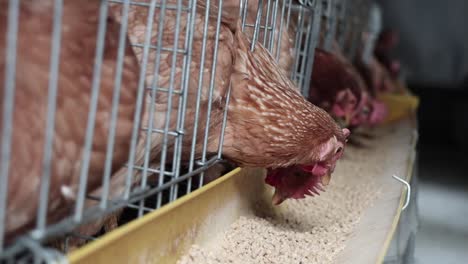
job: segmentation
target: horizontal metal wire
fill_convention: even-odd
[[[138,6],[147,7],[149,8],[153,6],[147,2],[135,1],[129,1],[131,5]],[[166,4],[165,7],[166,10],[179,10],[178,5],[174,5]],[[126,2],[125,0],[109,0],[109,2],[114,3],[122,4]],[[189,11],[192,9],[189,7],[182,7],[180,10],[182,11]],[[155,3],[154,7],[157,8],[161,8],[162,6],[162,4]]]
[[[184,92],[177,90],[172,90],[171,92],[169,88],[155,88],[150,87],[146,88],[147,91],[151,91],[154,90],[158,92],[170,93],[170,92],[175,95],[182,95],[183,93]]]
[[[200,173],[206,169],[205,167],[196,169],[191,172],[178,177],[155,188],[149,188],[148,186],[144,189],[136,188],[134,189],[130,198],[121,200],[115,200],[109,201],[109,206],[104,211],[98,207],[94,207],[90,208],[84,212],[83,220],[80,224],[72,220],[74,219],[65,219],[56,224],[50,226],[46,235],[40,237],[29,234],[33,239],[39,241],[43,241],[48,238],[57,236],[61,234],[68,233],[81,224],[84,224],[98,218],[107,213],[113,212],[130,204],[141,201],[150,196],[157,194],[175,184],[177,184]],[[220,161],[217,157],[213,157],[205,163],[208,168]]]
[[[188,51],[183,49],[176,49],[168,47],[159,47],[150,44],[150,45],[147,46],[151,49],[158,50],[162,51],[180,53],[178,54],[186,55]],[[130,45],[138,48],[144,48],[146,44],[134,43]]]

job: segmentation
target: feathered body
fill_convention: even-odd
[[[307,101],[295,90],[296,88],[263,45],[258,44],[253,52],[250,51],[250,43],[244,33],[240,31],[240,23],[233,25],[229,19],[223,19],[221,27],[220,48],[215,79],[215,89],[211,115],[210,131],[208,143],[208,153],[215,153],[218,149],[222,118],[225,108],[223,101],[230,80],[232,86],[225,137],[223,144],[223,156],[243,167],[264,167],[270,169],[274,178],[279,179],[290,175],[274,173],[276,168],[298,167],[307,173],[306,180],[312,177],[319,179],[325,177],[332,173],[337,159],[342,155],[345,142],[349,132],[340,128],[326,112]],[[129,32],[133,44],[144,43],[141,33],[145,32],[146,8],[130,16]],[[196,17],[191,72],[190,76],[197,78],[201,66],[199,62],[200,43],[202,39],[198,32],[202,32],[204,17]],[[186,127],[186,134],[183,140],[183,149],[191,143],[191,129],[194,122],[191,118],[194,108],[192,96],[196,94],[199,82],[195,80],[189,83]],[[148,93],[146,97],[148,105],[153,100],[158,104],[157,109],[163,110],[154,119],[157,128],[167,110],[167,97],[157,97],[163,92],[159,92],[155,100]],[[274,199],[276,204],[290,197],[289,185],[276,185],[278,195]],[[150,159],[155,162],[161,146],[160,135],[152,135],[151,151],[155,156]],[[207,47],[207,61],[214,41],[214,20],[210,20],[208,31]],[[174,29],[170,14],[166,12],[163,33],[172,36]],[[149,72],[147,76],[147,85],[157,79],[162,88],[167,77]],[[202,114],[207,104],[207,88],[203,85],[201,102]],[[123,177],[112,177],[111,190],[116,192],[119,181],[123,181]],[[173,42],[173,38],[163,39],[163,47],[170,47]],[[153,30],[157,29],[160,15],[157,11],[154,20]],[[147,106],[143,120],[143,127],[151,112]],[[157,45],[157,33],[152,33],[151,45]],[[214,19],[217,8],[211,6],[210,19]],[[199,127],[205,128],[206,121],[201,114]],[[170,117],[170,129],[174,128],[175,115]],[[199,14],[204,14],[201,1],[197,5]],[[313,189],[315,185],[303,182],[306,186],[305,190]],[[179,43],[183,43],[184,30],[181,29]],[[196,144],[196,153],[201,154],[201,144]],[[162,57],[171,57],[171,52],[163,51]],[[163,62],[160,67],[171,67],[170,62]],[[145,142],[146,135],[142,134],[139,142]],[[184,150],[183,159],[187,158],[189,153]],[[180,25],[186,25],[182,15]],[[223,9],[223,17],[229,17]],[[204,77],[209,78],[209,69]],[[179,101],[174,101],[173,108]]]
[[[148,27],[149,6],[130,5],[128,16],[128,35],[140,65],[146,64],[145,83],[146,90],[144,99],[145,106],[142,112],[141,130],[139,134],[135,155],[134,165],[141,167],[145,166],[145,153],[149,154],[147,166],[154,169],[159,168],[160,159],[163,143],[163,134],[155,132],[147,133],[151,121],[153,129],[165,130],[165,125],[168,120],[168,131],[177,131],[177,123],[182,97],[177,94],[182,92],[181,88],[184,81],[188,78],[186,115],[182,151],[182,159],[187,161],[190,156],[190,149],[195,121],[195,115],[198,89],[200,89],[200,108],[198,118],[197,140],[195,157],[200,158],[205,127],[207,123],[208,97],[211,78],[214,78],[214,85],[211,118],[210,126],[220,126],[223,116],[224,102],[232,69],[235,48],[232,30],[236,22],[239,7],[235,10],[235,6],[224,9],[220,26],[220,33],[218,41],[218,55],[216,59],[216,72],[213,77],[211,73],[212,66],[215,61],[214,52],[216,42],[217,6],[211,4],[207,28],[207,34],[204,41],[205,15],[206,3],[197,0],[197,11],[194,21],[192,47],[187,46],[187,31],[193,30],[189,26],[189,12],[180,11],[180,22],[177,26],[177,9],[167,9],[162,11],[160,7],[155,8],[153,17],[150,21],[151,26],[148,56],[146,61],[143,55]],[[77,230],[79,234],[92,235],[96,233],[104,226],[115,221],[120,214],[121,210],[83,226]],[[110,185],[110,198],[116,198],[123,193],[128,172],[128,168],[122,168],[112,178]],[[123,3],[110,3],[110,14],[118,21],[122,21],[123,11]],[[192,50],[191,62],[187,69],[184,65],[184,54],[178,51],[173,62],[174,46],[179,50]],[[140,169],[132,169],[132,181],[135,186],[141,180],[142,174]],[[168,157],[172,157],[174,146],[174,136],[168,136]],[[177,6],[177,0],[167,0],[167,6]],[[92,195],[98,197],[102,194],[102,190],[98,188]],[[203,79],[199,88],[199,79],[200,68],[203,72]],[[174,92],[171,99],[167,91],[172,85]],[[96,205],[96,201],[88,200],[87,207]],[[219,133],[212,132],[209,137],[219,138]],[[216,152],[218,146],[211,145],[210,152]],[[205,52],[204,65],[201,60],[203,47]],[[152,98],[151,88],[159,89]],[[158,179],[149,177],[148,182],[154,182]],[[189,75],[185,77],[184,69],[188,71]],[[148,139],[150,144],[148,149],[146,146]],[[151,0],[143,0],[149,4]],[[170,76],[173,70],[175,75]],[[176,37],[177,27],[179,33]],[[205,40],[206,46],[202,45]],[[76,245],[80,244],[77,240]]]
[[[362,125],[368,125],[373,126],[378,124],[386,117],[387,113],[387,109],[385,105],[376,98],[376,94],[374,92],[374,88],[371,83],[367,82],[365,78],[363,78],[359,70],[350,62],[346,59],[341,50],[338,44],[335,41],[332,46],[334,55],[345,65],[348,73],[352,75],[355,80],[357,81],[358,85],[363,92],[363,99],[359,105],[359,111],[357,115],[352,119],[350,124],[350,128],[354,128],[358,127]]]
[[[237,32],[236,38],[238,45],[233,75],[231,81],[233,86],[228,113],[228,125],[224,153],[228,157],[245,166],[278,167],[285,167],[295,164],[299,164],[315,158],[304,154],[303,149],[306,145],[311,147],[327,140],[335,134],[341,135],[341,130],[326,112],[308,102],[295,90],[294,85],[278,68],[272,56],[262,45],[257,44],[253,52],[249,51],[250,43],[241,32]],[[265,156],[258,155],[260,149]],[[315,155],[312,151],[309,155]]]
[[[231,77],[232,89],[231,100],[229,106],[223,155],[241,166],[258,167],[264,167],[270,169],[270,178],[275,178],[279,181],[266,181],[273,185],[277,182],[274,202],[279,203],[291,196],[290,186],[281,184],[281,178],[293,176],[274,171],[279,168],[298,167],[306,170],[312,168],[305,180],[314,177],[328,177],[333,171],[337,159],[341,156],[349,131],[338,126],[329,114],[306,100],[299,93],[292,82],[288,79],[283,71],[279,68],[271,54],[261,45],[257,43],[254,52],[250,51],[250,43],[242,32],[236,31],[235,37],[237,46],[237,50],[233,73]],[[305,189],[310,189],[314,186],[309,186]]]
[[[192,30],[189,26],[189,12],[180,11],[180,20],[177,37],[177,10],[156,8],[154,16],[151,21],[152,27],[149,44],[159,48],[149,48],[148,60],[143,62],[143,46],[146,40],[144,35],[147,30],[149,7],[145,6],[131,5],[128,17],[128,29],[131,42],[141,65],[146,63],[146,87],[151,88],[160,88],[155,94],[155,98],[151,98],[151,91],[147,91],[145,99],[147,104],[143,116],[142,127],[148,127],[151,120],[154,129],[164,129],[168,111],[169,113],[169,131],[176,131],[177,118],[179,113],[178,109],[180,104],[181,96],[173,93],[171,107],[169,109],[170,93],[161,90],[173,87],[175,93],[180,93],[183,82],[188,78],[185,128],[188,133],[192,132],[195,121],[195,113],[198,89],[201,89],[200,96],[200,102],[201,108],[199,116],[200,132],[202,131],[207,112],[209,90],[211,79],[214,77],[213,104],[221,104],[225,97],[229,83],[233,61],[234,42],[229,22],[232,14],[223,13],[223,20],[220,26],[220,32],[218,46],[218,57],[214,58],[217,7],[213,5],[210,8],[210,17],[207,27],[206,33],[204,37],[205,19],[205,4],[198,0],[193,35],[193,43],[191,47],[187,47],[187,32]],[[151,160],[155,160],[161,151],[163,137],[162,133],[151,133]],[[188,77],[184,76],[184,54],[173,50],[175,48],[185,50],[192,49],[191,63],[187,69],[189,73]],[[112,4],[111,9],[114,16],[120,21],[122,14],[122,4]],[[147,135],[143,130],[139,138],[141,143],[145,143]],[[177,6],[177,0],[168,0],[167,5]],[[137,157],[137,163],[140,163],[144,152],[138,152]],[[216,62],[216,74],[212,76],[212,66]],[[205,59],[203,65],[201,60],[203,50],[205,54]],[[203,73],[203,78],[199,87],[201,69]],[[169,146],[173,145],[174,137],[170,139]],[[177,53],[173,62],[174,51]],[[175,71],[171,77],[171,70]],[[150,106],[154,100],[154,107]],[[189,134],[184,138],[191,138]],[[174,42],[178,37],[178,43]],[[146,148],[140,147],[142,151]],[[206,46],[202,47],[205,41]]]
[[[13,116],[10,165],[9,173],[6,226],[7,238],[25,231],[33,226],[37,215],[42,169],[48,102],[47,104],[53,19],[53,0],[26,0],[20,2],[17,46],[14,109]],[[48,202],[48,222],[57,221],[73,208],[73,203],[67,199],[61,191],[62,187],[77,188],[82,162],[82,154],[91,95],[97,31],[98,23],[99,1],[89,1],[84,5],[76,1],[68,0],[63,2],[63,9],[57,103],[52,151],[50,187]],[[107,137],[110,125],[119,32],[119,26],[114,20],[108,19],[105,40],[105,49],[102,66],[99,97],[88,177],[87,190],[91,191],[101,184],[107,147]],[[135,100],[137,95],[138,65],[130,46],[125,49],[124,67],[118,112],[115,142],[112,163],[112,171],[117,170],[127,159],[133,121]],[[0,57],[5,59],[5,53],[8,1],[0,1]],[[3,109],[4,89],[5,60],[0,60],[1,109]]]
[[[359,114],[366,102],[367,98],[367,94],[362,85],[358,75],[354,74],[352,67],[333,54],[317,48],[315,52],[311,86],[309,94],[309,98],[311,102],[323,108],[330,113],[337,119],[339,119],[348,125],[352,122],[354,117]]]
[[[393,79],[390,73],[374,55],[371,55],[368,64],[361,61],[356,61],[357,68],[362,75],[367,85],[370,89],[370,94],[375,97],[379,94],[385,92],[391,92],[395,91],[396,87],[393,83]]]

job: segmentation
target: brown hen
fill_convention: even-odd
[[[20,2],[16,62],[15,90],[10,165],[8,188],[6,227],[7,240],[34,226],[39,202],[39,188],[41,181],[48,102],[48,91],[50,56],[51,52],[54,0],[26,0]],[[99,1],[89,1],[85,4],[69,0],[63,2],[63,8],[57,100],[54,135],[52,146],[51,175],[50,188],[48,199],[48,223],[55,222],[72,210],[73,204],[62,191],[64,187],[75,189],[78,183],[82,163],[83,149],[92,89],[93,71],[95,59],[99,11]],[[91,191],[101,184],[103,175],[111,116],[119,33],[119,26],[114,20],[108,19],[101,73],[100,86],[90,164],[88,174],[87,190]],[[128,45],[125,51],[118,115],[112,164],[112,172],[119,168],[127,160],[137,94],[138,64],[132,50]],[[5,53],[8,1],[0,1],[0,57],[5,58]],[[5,59],[0,61],[0,81],[2,89],[2,96],[0,100],[3,110],[4,86]]]
[[[346,139],[349,134],[347,129],[341,129],[325,111],[313,105],[300,95],[293,84],[279,67],[271,55],[261,44],[257,44],[254,51],[250,51],[250,43],[241,31],[236,31],[235,37],[237,49],[233,75],[231,76],[232,90],[229,108],[223,155],[241,166],[269,168],[267,182],[276,188],[274,203],[278,204],[288,198],[303,198],[308,191],[316,188],[320,178],[323,184],[327,184],[336,162],[342,155]],[[296,177],[279,168],[295,168],[299,167],[305,173],[295,181],[293,186],[282,179],[290,179]],[[300,190],[294,187],[302,186]]]
[[[349,131],[341,129],[326,112],[308,102],[296,91],[293,83],[289,80],[270,54],[262,45],[258,44],[253,52],[250,51],[250,43],[244,33],[240,31],[240,22],[234,27],[229,23],[224,24],[221,31],[223,35],[220,45],[225,45],[228,52],[218,55],[233,61],[230,68],[226,62],[226,68],[218,68],[221,73],[228,70],[232,86],[223,152],[224,157],[235,162],[242,167],[264,167],[271,169],[268,182],[278,189],[273,202],[279,203],[288,198],[301,198],[311,190],[315,190],[321,181],[327,183],[337,160],[342,155],[345,141]],[[210,129],[208,144],[208,153],[217,153],[223,114],[226,108],[222,102],[224,88],[222,81],[212,105]],[[276,172],[275,168],[286,168],[291,167],[300,169],[305,174],[292,185],[280,180],[294,176]],[[183,148],[191,144],[191,137],[185,136],[183,140]],[[201,153],[201,144],[196,144],[196,157],[199,158]],[[188,151],[183,151],[183,160],[189,159]],[[202,118],[198,126],[204,127],[207,121]],[[189,94],[194,92],[192,86],[189,86]],[[298,184],[302,186],[300,190],[295,189]],[[218,67],[223,64],[218,62]],[[274,180],[279,180],[277,185]],[[194,106],[189,104],[189,108]]]
[[[167,0],[166,5],[171,8],[164,10],[159,7],[155,8],[154,15],[150,21],[152,29],[150,33],[150,39],[148,43],[145,34],[148,29],[149,6],[130,5],[128,16],[128,34],[136,55],[141,65],[146,64],[145,79],[145,87],[158,89],[154,95],[148,90],[145,94],[145,106],[142,116],[142,128],[150,128],[150,121],[153,129],[165,130],[165,122],[169,122],[168,131],[177,131],[178,110],[181,98],[177,93],[181,93],[182,84],[188,77],[187,94],[187,103],[182,152],[182,159],[187,161],[190,157],[190,150],[196,117],[196,110],[197,94],[200,88],[200,109],[198,115],[198,124],[196,150],[195,157],[200,158],[201,153],[205,127],[207,123],[208,99],[211,78],[214,78],[214,84],[211,119],[210,126],[220,126],[223,116],[224,102],[232,70],[235,48],[232,30],[236,25],[239,6],[231,6],[223,9],[218,42],[218,56],[214,59],[214,51],[216,43],[217,6],[211,3],[205,40],[207,45],[203,48],[204,36],[206,3],[202,1],[196,1],[197,12],[195,17],[193,30],[189,25],[189,12],[174,9],[178,2],[177,0]],[[141,167],[145,166],[155,169],[159,168],[164,137],[162,133],[148,133],[146,129],[142,129],[139,135],[135,153],[134,165]],[[128,172],[127,168],[123,168],[112,177],[109,198],[113,200],[123,193]],[[81,234],[90,236],[98,232],[106,223],[114,222],[120,211],[83,226],[76,231]],[[173,52],[175,46],[179,50],[190,49],[192,53],[191,62],[187,70],[190,74],[184,78],[184,56],[182,52],[178,51],[173,62]],[[111,13],[118,21],[122,20],[123,4],[110,4]],[[140,182],[142,175],[141,170],[133,169],[132,174],[132,181],[134,185]],[[168,141],[168,157],[172,156],[174,145],[174,136],[169,136]],[[192,47],[186,46],[187,40],[187,31],[192,31]],[[146,62],[143,55],[145,43],[152,46],[148,51],[148,56]],[[178,45],[176,42],[177,16],[180,12],[180,23],[178,29]],[[172,84],[174,92],[171,105],[168,90]],[[216,70],[215,75],[211,77],[211,70],[216,58]],[[199,88],[199,74],[201,68],[203,72],[203,79]],[[99,198],[102,191],[98,189],[92,195]],[[149,182],[158,181],[149,172]],[[97,202],[88,200],[87,206],[94,206]],[[71,244],[75,246],[82,243],[78,240],[74,240]],[[203,49],[205,53],[205,63],[201,62]],[[213,137],[218,138],[220,133],[209,133]],[[171,78],[171,69],[175,69],[175,74]],[[169,111],[170,120],[165,120]],[[141,2],[151,3],[151,0],[145,0]],[[158,65],[157,66],[158,52],[160,52]],[[150,140],[149,148],[145,145]]]
[[[359,75],[356,75],[352,66],[344,60],[329,52],[316,48],[314,59],[314,64],[311,83],[311,87],[309,91],[309,100],[313,103],[321,107],[327,111],[336,119],[348,126],[358,121],[356,118],[360,113],[367,102],[367,93],[360,80]]]

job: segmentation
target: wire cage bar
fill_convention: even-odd
[[[342,47],[343,49],[346,38],[348,32],[349,24],[347,23],[347,19],[349,14],[350,8],[350,1],[348,0],[341,0],[343,1],[338,1],[336,8],[337,8],[337,18],[336,39],[338,44],[341,49]]]
[[[368,21],[366,26],[364,29],[363,40],[364,42],[361,61],[362,60],[364,64],[369,64],[371,59],[372,53],[374,49],[378,36],[382,29],[382,14],[379,5],[376,3],[371,3],[368,14]]]
[[[370,0],[354,0],[352,5],[350,5],[349,16],[351,25],[348,40],[345,41],[344,49],[347,57],[350,61],[354,61],[358,53],[358,50],[362,44],[362,35],[365,28],[367,24],[369,12]]]
[[[262,44],[277,61],[279,66],[295,83],[302,94],[308,97],[315,50],[324,35],[323,44],[328,50],[336,39],[352,58],[358,48],[365,23],[360,20],[369,9],[357,5],[363,1],[339,0],[241,0],[236,9],[236,0],[98,0],[83,5],[61,0],[43,0],[33,4],[18,0],[0,1],[0,19],[5,19],[4,27],[0,26],[0,55],[5,58],[0,66],[3,89],[0,183],[0,261],[46,263],[63,260],[64,253],[89,241],[117,222],[121,224],[142,216],[189,193],[228,171],[230,166],[218,166],[222,162],[223,140],[231,89],[229,79],[224,70],[229,29],[225,10],[237,9],[241,27],[251,41],[251,50]],[[38,136],[40,164],[18,176],[17,154],[25,154],[18,149],[20,137],[14,132],[23,128],[18,119],[31,108],[21,108],[30,97],[15,92],[33,85],[20,77],[22,67],[31,67],[31,73],[44,75],[34,85],[39,86],[41,103],[36,110],[39,119],[30,130],[24,130],[27,137]],[[12,232],[12,188],[23,188],[25,183],[17,181],[20,176],[29,178],[38,187],[27,194],[31,200],[23,226]],[[76,121],[76,146],[60,141],[65,120]],[[37,33],[28,35],[29,21],[19,19],[21,13],[30,11],[33,15],[30,19],[45,22]],[[25,51],[26,39],[44,47],[42,55]],[[84,97],[86,102],[67,112],[64,101]],[[63,159],[73,159],[77,163],[66,173],[56,173],[65,165]],[[56,151],[61,144],[74,148],[73,155]],[[71,38],[73,30],[86,32],[82,40]],[[68,87],[73,87],[84,94],[66,94]],[[36,143],[24,148],[35,154]],[[214,104],[223,106],[223,112],[214,112]],[[81,78],[69,74],[74,70],[82,74]],[[67,209],[54,215],[54,210],[62,207]],[[72,20],[81,16],[80,22]]]

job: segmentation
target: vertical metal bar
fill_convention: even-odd
[[[56,103],[58,82],[60,55],[62,12],[63,5],[62,0],[54,0],[54,10],[52,38],[51,52],[48,97],[47,103],[48,107],[47,112],[47,121],[45,135],[44,151],[42,175],[41,181],[39,201],[39,206],[37,214],[37,219],[36,226],[40,235],[44,231],[47,221],[47,215],[48,197],[50,185],[51,171],[51,165],[53,149],[53,144],[55,121]]]
[[[301,78],[299,87],[303,93],[304,89],[304,84],[306,80],[305,80],[307,73],[307,63],[310,41],[311,30],[310,29],[310,20],[309,9],[303,8],[303,12],[304,16],[302,31],[304,42],[303,47],[301,51],[301,57],[300,61],[301,65],[300,67],[301,71],[301,75],[300,73]]]
[[[244,31],[245,27],[246,21],[248,10],[248,0],[240,0],[241,2],[241,6],[242,10],[240,12],[242,13],[241,18],[242,16],[241,25],[241,30]]]
[[[206,47],[208,27],[209,18],[210,4],[210,0],[208,0],[206,5],[204,25],[202,45],[201,54],[200,65],[197,95],[196,104],[194,120],[194,125],[193,129],[191,149],[189,165],[189,172],[193,171],[195,160],[195,155],[196,145],[198,130],[198,124],[200,108],[201,100],[201,93],[203,89],[203,85],[204,69],[206,53]]]
[[[171,61],[171,66],[172,64],[170,75],[169,95],[168,100],[164,130],[163,139],[160,168],[160,173],[158,183],[158,188],[163,184],[165,168],[168,146],[168,135],[169,127],[171,123],[172,101],[173,96],[174,92],[174,81],[175,75],[177,56],[177,49],[179,41],[180,22],[181,12],[181,7],[182,5],[181,0],[177,0],[176,28],[174,34],[174,38],[173,51]],[[162,192],[159,192],[157,198],[157,203],[156,208],[159,208],[161,206]],[[163,3],[165,9],[165,0]],[[164,10],[162,7],[161,9],[163,12]],[[159,67],[159,60],[157,64]],[[160,60],[160,56],[158,59]]]
[[[158,184],[159,188],[163,183],[165,167],[166,162],[167,158],[168,140],[168,132],[170,128],[172,107],[174,91],[175,88],[174,85],[175,74],[177,62],[177,50],[179,43],[180,22],[181,18],[182,8],[182,0],[177,1],[176,28],[174,32],[173,54],[172,52],[171,65],[172,65],[170,74],[169,91],[169,96],[167,109],[166,116],[166,122],[164,130],[163,139],[163,146],[161,160],[161,167],[159,179]],[[161,203],[161,199],[158,197],[162,197],[162,191],[158,195],[157,207],[160,207]],[[173,192],[173,185],[171,185],[170,190],[170,196]],[[177,141],[177,135],[175,141]]]
[[[210,82],[208,102],[208,106],[206,118],[206,124],[205,128],[203,145],[202,154],[202,163],[204,164],[206,161],[206,157],[207,147],[209,136],[209,131],[211,118],[211,114],[213,95],[215,83],[216,69],[218,52],[219,42],[219,36],[221,24],[222,10],[223,0],[219,0],[219,4],[217,20],[216,27],[215,42],[212,67],[211,68],[211,77]],[[199,187],[201,187],[203,183],[204,173],[203,175],[203,171],[200,175]]]
[[[192,52],[193,33],[194,29],[196,14],[196,6],[195,1],[190,1],[189,6],[190,12],[187,13],[188,16],[186,24],[186,32],[185,37],[184,50],[185,54],[183,62],[181,89],[181,103],[178,110],[179,116],[178,114],[177,130],[179,134],[176,140],[175,146],[174,157],[175,170],[174,171],[174,179],[178,178],[180,174],[180,170],[182,147],[184,132],[185,119],[187,106],[187,100],[189,87],[188,83],[190,76],[190,68]],[[178,194],[178,183],[173,190],[171,199],[175,200]],[[191,182],[191,176],[187,182]]]
[[[148,61],[148,57],[151,41],[151,34],[153,26],[154,12],[156,5],[156,0],[151,0],[151,2],[148,8],[149,8],[145,33],[145,38],[143,46],[143,55],[141,61],[141,66],[138,87],[137,108],[135,112],[134,119],[134,124],[132,134],[128,165],[124,196],[124,199],[128,200],[131,192],[133,171],[135,167],[135,154],[138,140],[141,118],[140,119],[143,102],[144,97],[146,97],[145,85],[146,85],[146,77]]]
[[[353,9],[355,5],[350,3],[351,4],[347,4],[346,9],[346,15],[344,24],[344,31],[345,33],[342,42],[342,49],[345,56],[348,57],[349,53],[349,40],[352,36],[353,30],[352,24],[353,16]]]
[[[231,89],[232,84],[230,82],[226,98],[225,105],[225,109],[223,115],[223,119],[221,132],[219,140],[218,153],[217,158],[220,159],[222,158],[223,146],[224,138],[225,134],[225,130],[227,122],[227,118],[229,106],[230,99]]]
[[[329,51],[329,46],[327,46],[329,37],[331,32],[332,21],[333,0],[323,0],[322,3],[322,19],[325,24],[324,30],[325,28],[324,36],[323,40],[321,44],[321,47],[326,50]]]
[[[307,9],[303,7],[301,7],[301,14],[302,20],[300,26],[301,33],[300,37],[301,39],[299,43],[300,43],[299,49],[296,53],[298,57],[298,61],[300,64],[300,71],[298,83],[298,86],[302,92],[306,69],[305,66],[305,62],[308,49],[308,42],[309,32],[307,27],[306,29],[306,19],[308,18],[307,13]]]
[[[328,1],[327,14],[328,14],[327,19],[327,30],[324,43],[324,49],[326,50],[330,50],[331,48],[332,43],[335,37],[336,27],[336,1],[340,1],[338,0],[330,0]]]
[[[163,0],[159,12],[160,12],[159,19],[157,40],[156,47],[156,56],[154,62],[153,77],[151,87],[151,93],[150,97],[151,99],[149,111],[148,126],[146,133],[146,140],[144,150],[145,150],[142,177],[140,185],[141,189],[145,188],[147,184],[148,169],[150,160],[149,161],[150,156],[151,148],[153,124],[155,111],[156,90],[159,79],[159,73],[161,53],[162,43],[162,38],[163,34],[166,11],[166,5],[167,1]],[[139,203],[138,217],[142,216],[144,211],[145,201],[141,200]],[[151,9],[148,16],[148,19],[153,19],[154,17],[155,10]],[[164,170],[162,162],[160,165],[160,179],[164,174]],[[166,111],[170,111],[169,102]]]
[[[281,49],[283,29],[284,23],[284,18],[286,7],[286,1],[288,0],[282,0],[282,8],[281,12],[280,25],[278,35],[278,39],[276,43],[276,51],[274,52],[276,61],[279,61],[280,53]],[[278,20],[275,20],[275,24],[276,26],[276,21]],[[274,38],[274,32],[273,34],[273,40]],[[279,6],[276,6],[276,10],[278,7]],[[286,29],[288,29],[287,27]]]
[[[307,63],[307,67],[305,80],[304,87],[302,90],[303,94],[306,98],[309,96],[310,86],[311,81],[312,77],[313,66],[314,62],[315,50],[318,44],[318,39],[320,32],[320,27],[321,21],[320,17],[321,9],[321,2],[317,0],[313,10],[313,15],[311,21],[310,19],[310,24],[312,24],[312,31],[309,42],[309,52],[307,58],[308,58]]]
[[[294,65],[299,65],[300,61],[301,46],[303,37],[304,19],[304,8],[300,6],[299,10],[298,21],[297,27],[298,25],[298,30],[296,36],[295,49],[296,53],[295,51]],[[294,79],[295,80],[297,85],[300,87],[302,80],[301,72],[302,74],[303,70],[299,66],[295,74]]]
[[[345,54],[348,59],[352,58],[351,57],[352,42],[354,38],[354,36],[356,32],[356,25],[355,20],[356,20],[355,16],[357,15],[356,12],[356,6],[354,5],[349,5],[348,22],[345,24],[348,24],[347,29],[348,27],[348,34],[346,40],[345,38],[346,50],[345,48],[346,53]]]
[[[291,79],[296,83],[294,84],[298,84],[297,80],[297,76],[299,73],[300,69],[299,64],[297,59],[298,53],[300,50],[299,39],[302,33],[302,31],[299,26],[299,24],[301,20],[301,16],[300,12],[302,8],[303,7],[299,7],[297,11],[298,13],[295,20],[296,22],[296,26],[295,24],[296,29],[296,33],[294,37],[294,48],[295,52],[293,60],[293,64],[295,67],[295,69],[292,74]],[[291,12],[291,7],[289,11]],[[291,14],[287,15],[290,16]]]
[[[172,171],[173,175],[171,180],[178,178],[180,173],[180,162],[182,158],[181,154],[182,150],[183,128],[180,127],[181,119],[183,118],[182,114],[183,108],[182,109],[183,103],[185,99],[183,95],[185,79],[184,78],[186,69],[187,55],[187,41],[188,32],[190,27],[189,22],[191,18],[189,11],[186,15],[187,17],[185,34],[184,49],[184,53],[182,63],[180,86],[179,88],[181,92],[179,95],[179,103],[177,108],[177,112],[176,129],[177,134],[174,140],[174,150],[172,156]],[[176,198],[175,194],[179,185],[178,183],[173,183],[169,189],[169,201],[173,202]],[[182,12],[182,9],[179,10]],[[177,87],[173,88],[176,89]]]
[[[292,0],[284,0],[287,1],[287,14],[286,23],[286,27],[288,30],[290,26],[291,16],[291,10]],[[293,63],[294,67],[292,71],[289,75],[289,78],[294,81],[295,81],[294,78],[297,70],[297,66],[294,61]],[[295,38],[299,32],[296,27],[296,33]],[[296,42],[294,42],[295,48],[296,46]],[[297,51],[296,49],[293,50]]]
[[[258,7],[264,9],[262,8],[266,7],[266,14],[264,26],[263,42],[263,46],[272,52],[271,51],[267,45],[267,36],[269,36],[268,32],[271,31],[270,28],[272,26],[270,22],[270,14],[271,0],[267,0],[267,4],[265,6],[263,5],[260,7]],[[261,17],[260,19],[262,19]]]
[[[191,68],[192,50],[193,37],[192,33],[194,30],[196,18],[196,0],[192,0],[190,3],[192,9],[190,22],[191,24],[190,29],[188,30],[190,33],[190,37],[188,47],[188,53],[187,70],[185,82],[184,101],[184,120],[182,124],[181,123],[183,129],[184,126],[186,109],[187,98],[188,94],[188,89],[192,89],[188,85],[188,81],[190,77]],[[189,193],[191,189],[192,177],[190,177],[187,181],[187,188],[186,193],[188,194]],[[189,167],[189,172],[193,172],[193,167]],[[190,158],[190,162],[194,162],[192,158]]]
[[[263,0],[259,0],[258,2],[258,6],[255,24],[254,31],[251,44],[251,51],[254,51],[256,43],[258,39],[258,37],[260,30],[261,19],[263,10]]]
[[[244,7],[245,8],[244,4],[244,0],[239,0],[239,18],[243,19],[242,18],[243,14]],[[242,21],[241,22],[242,24]]]
[[[119,44],[117,54],[116,69],[114,83],[114,87],[111,114],[111,119],[109,127],[109,134],[107,143],[106,156],[103,178],[102,191],[100,206],[101,209],[106,209],[108,205],[110,180],[112,169],[112,160],[114,149],[116,129],[118,113],[118,108],[120,100],[120,95],[123,69],[125,52],[128,21],[128,17],[130,2],[129,0],[124,0],[123,7],[123,13],[119,37]]]
[[[313,57],[310,57],[311,51],[315,48],[312,38],[312,24],[310,18],[310,9],[305,9],[305,17],[307,17],[305,28],[306,34],[305,32],[305,37],[304,50],[302,54],[301,65],[301,72],[302,70],[301,76],[303,77],[299,86],[303,95],[307,98],[309,96],[306,93],[309,89],[305,86],[308,85],[311,74],[312,73],[308,71],[312,69],[309,64],[312,62],[313,64]]]
[[[348,8],[347,4],[349,0],[341,0],[340,11],[338,15],[337,33],[336,36],[338,44],[341,48],[343,47],[346,34],[346,28],[347,24],[345,20]]]
[[[287,14],[286,27],[289,28],[290,24],[291,16],[291,12],[292,6],[291,8],[292,4],[292,0],[286,0],[287,2],[288,7],[287,10],[288,8]]]
[[[353,32],[349,54],[349,60],[353,62],[356,56],[358,45],[360,38],[361,34],[361,30],[360,25],[361,27],[360,14],[359,9],[355,5],[352,19],[353,27],[352,32]]]
[[[108,9],[107,0],[102,0],[100,3],[98,33],[97,31],[96,52],[92,85],[92,91],[90,103],[90,108],[88,116],[84,148],[82,158],[82,165],[80,173],[79,186],[74,217],[74,221],[79,222],[82,220],[83,214],[86,191],[87,180],[91,154],[95,122],[100,86],[101,70],[102,66],[107,19]]]
[[[368,10],[368,21],[366,29],[367,35],[366,43],[364,45],[362,56],[362,60],[365,64],[369,64],[375,45],[378,35],[381,30],[381,11],[379,7],[376,3],[372,3],[372,4]]]
[[[271,53],[273,56],[274,52],[274,48],[275,34],[277,26],[277,14],[279,2],[281,0],[276,0],[274,4],[272,17],[271,22],[272,27],[270,36],[269,40],[268,49]],[[281,46],[279,45],[281,42],[281,38],[278,38],[277,42],[279,43],[278,46]],[[278,35],[279,36],[281,36],[281,30]],[[280,23],[280,28],[282,28],[282,26]]]
[[[17,41],[19,9],[20,0],[10,0],[8,10],[8,20],[6,42],[5,74],[4,81],[4,91],[3,114],[2,119],[3,119],[1,140],[2,142],[1,148],[0,179],[0,252],[3,251],[4,240],[6,220],[7,195],[8,187],[8,176],[10,163],[11,145],[11,141],[13,125],[13,117],[15,90],[16,64]]]

